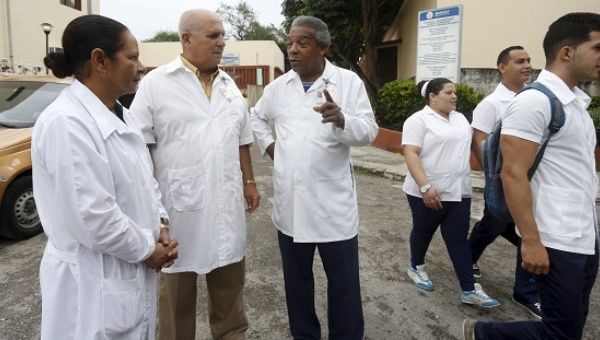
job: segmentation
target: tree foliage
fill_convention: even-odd
[[[171,42],[180,41],[180,38],[178,32],[173,31],[169,30],[161,30],[163,31],[159,31],[151,38],[144,40],[144,42]]]
[[[282,30],[276,27],[272,24],[267,25],[263,25],[258,22],[253,8],[242,0],[236,5],[229,5],[222,3],[216,12],[226,25],[226,35],[237,40],[274,40],[285,55],[286,53],[286,40],[285,35]]]
[[[387,83],[380,88],[378,92],[378,102],[377,119],[380,126],[397,130],[402,130],[403,124],[406,119],[415,112],[423,108],[425,101],[423,97],[418,93],[414,78],[392,81]],[[457,104],[457,111],[463,113],[466,118],[470,121],[472,120],[472,112],[479,102],[483,99],[485,95],[468,85],[463,83],[456,84]]]
[[[309,15],[318,17],[327,23],[332,37],[332,44],[329,51],[329,57],[339,65],[355,71],[365,82],[369,94],[373,97],[380,85],[376,72],[377,58],[376,47],[382,40],[385,33],[390,26],[403,3],[403,0],[284,0],[282,6],[282,13],[285,18],[284,26],[287,32],[293,19],[300,15]],[[361,67],[361,60],[365,71]]]
[[[224,23],[228,26],[227,35],[237,40],[279,40],[283,39],[283,32],[272,24],[268,25],[263,25],[258,22],[253,8],[244,1],[242,0],[236,5],[229,5],[222,3],[220,5],[216,12]]]

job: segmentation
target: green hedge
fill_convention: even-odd
[[[382,86],[378,92],[377,113],[377,119],[380,126],[396,130],[402,130],[402,126],[405,120],[415,112],[423,108],[425,104],[424,98],[417,93],[417,87],[413,79],[407,79],[405,80],[397,80],[389,82]],[[457,110],[465,115],[469,121],[471,121],[472,111],[480,101],[484,98],[484,94],[463,83],[458,83],[456,88],[458,99]]]
[[[597,129],[599,129],[600,127],[600,106],[599,106],[597,107],[596,107],[589,109],[588,110],[596,128]]]

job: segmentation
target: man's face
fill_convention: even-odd
[[[600,32],[591,32],[589,35],[590,39],[586,42],[582,43],[574,49],[572,57],[570,61],[571,67],[572,75],[577,82],[599,80],[600,78]]]
[[[499,64],[498,68],[502,76],[503,81],[506,81],[512,84],[518,84],[522,86],[529,78],[531,74],[532,70],[530,63],[531,59],[526,51],[522,49],[517,49],[509,52],[509,58],[507,62]]]
[[[293,70],[298,73],[302,80],[307,81],[314,81],[321,75],[324,67],[324,60],[326,49],[317,42],[315,38],[315,30],[303,27],[294,27],[289,31],[288,38],[287,51],[290,64]]]
[[[185,51],[183,56],[187,59],[202,72],[214,70],[218,65],[221,59],[225,45],[224,37],[225,33],[223,25],[219,19],[216,18],[205,22],[197,31],[189,33],[183,33],[182,38]]]

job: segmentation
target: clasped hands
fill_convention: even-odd
[[[314,110],[322,114],[322,123],[332,123],[339,128],[344,129],[345,121],[344,116],[339,107],[333,100],[330,94],[326,88],[323,92],[326,101],[323,105],[313,107]]]
[[[178,256],[178,241],[170,238],[168,228],[161,228],[159,236],[153,252],[149,258],[144,261],[145,264],[154,269],[158,272],[163,268],[170,267]]]

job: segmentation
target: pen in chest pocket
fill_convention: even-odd
[[[315,106],[320,106],[326,103],[326,97],[323,91],[324,90],[326,90],[330,92],[330,90],[328,86],[330,82],[328,78],[323,78],[323,81],[325,85],[323,90],[319,90],[315,92],[315,97],[316,95],[315,102]]]

